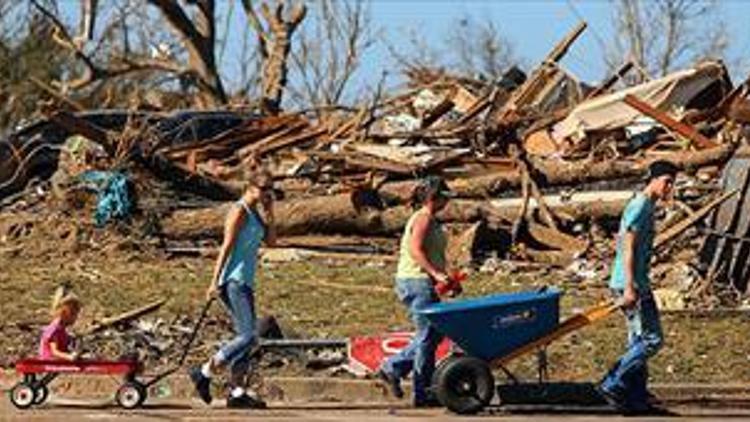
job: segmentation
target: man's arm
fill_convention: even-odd
[[[626,230],[623,235],[623,258],[625,282],[623,300],[623,307],[628,308],[632,307],[636,302],[638,298],[637,291],[635,287],[635,249],[637,240],[638,232],[630,230]]]

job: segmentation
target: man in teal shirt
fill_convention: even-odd
[[[615,296],[621,303],[626,318],[628,333],[628,349],[606,376],[599,387],[599,391],[608,402],[626,413],[642,413],[654,410],[649,401],[649,394],[647,388],[647,360],[660,349],[663,339],[658,310],[651,291],[649,272],[654,240],[654,213],[657,201],[667,199],[671,193],[677,169],[673,164],[665,161],[656,161],[649,166],[647,186],[628,203],[622,215],[617,241],[617,250],[609,285]]]

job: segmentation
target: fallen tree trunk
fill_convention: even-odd
[[[641,177],[650,163],[658,159],[669,160],[684,171],[690,171],[703,166],[725,162],[735,149],[734,145],[727,144],[717,147],[695,152],[680,152],[661,155],[657,158],[651,158],[640,161],[606,161],[595,163],[584,161],[575,162],[541,161],[534,164],[538,182],[540,187],[576,185],[606,180],[608,181]],[[449,187],[461,198],[490,198],[507,191],[520,189],[522,181],[520,170],[515,169],[487,175],[449,181]],[[413,180],[387,183],[379,190],[383,195],[403,201],[408,201],[416,184]]]
[[[381,211],[369,211],[357,213],[352,204],[349,195],[341,194],[278,202],[275,206],[276,229],[279,236],[308,235],[306,234],[385,236],[399,235],[412,211],[408,206],[397,206]],[[217,239],[222,237],[224,218],[231,204],[226,203],[216,207],[194,210],[178,210],[162,221],[163,232],[168,239],[191,239],[212,238]],[[447,223],[471,223],[484,219],[498,223],[510,223],[518,213],[521,206],[520,201],[504,200],[493,202],[470,200],[454,200],[440,215],[440,219]],[[554,203],[549,207],[557,214],[574,221],[618,217],[628,200],[619,196],[614,198],[593,201]]]

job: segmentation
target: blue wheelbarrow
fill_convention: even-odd
[[[425,308],[420,311],[438,331],[457,345],[461,349],[441,361],[433,375],[432,388],[441,404],[453,412],[460,414],[474,414],[484,409],[493,400],[496,390],[492,369],[500,369],[512,380],[518,384],[517,378],[505,367],[509,362],[532,352],[537,352],[540,384],[547,379],[547,363],[545,349],[549,344],[565,335],[606,317],[618,309],[619,305],[611,301],[598,304],[559,322],[559,301],[561,294],[560,290],[543,288],[539,290],[508,294],[500,294],[477,298],[438,303]]]

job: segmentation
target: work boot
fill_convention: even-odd
[[[404,393],[401,387],[400,379],[394,375],[381,368],[377,373],[378,378],[385,383],[389,388],[393,396],[400,399],[404,397]]]
[[[238,397],[234,397],[230,395],[227,399],[227,408],[244,409],[266,409],[267,407],[266,403],[260,399],[254,398],[246,394],[244,394]]]
[[[199,396],[206,404],[210,404],[212,400],[210,389],[210,378],[204,376],[201,371],[200,367],[193,367],[189,372],[190,378],[194,385],[195,389]]]

